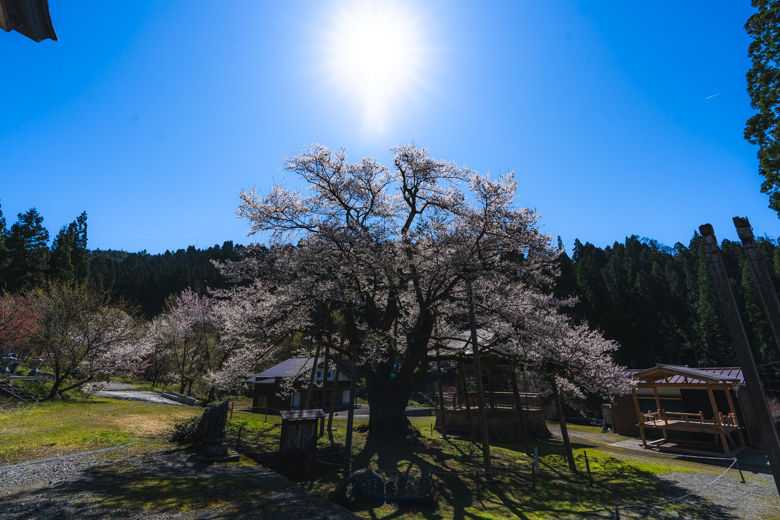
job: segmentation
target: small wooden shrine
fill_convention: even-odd
[[[659,447],[664,444],[672,443],[721,447],[726,456],[733,456],[745,449],[745,441],[732,394],[734,386],[742,383],[741,375],[730,371],[724,371],[720,374],[686,367],[663,365],[658,366],[633,373],[633,377],[636,381],[636,386],[632,391],[634,404],[643,447],[648,448]],[[660,405],[664,396],[659,397],[659,388],[666,389],[670,387],[691,390],[706,391],[711,411],[669,411]],[[637,391],[652,389],[656,410],[642,411]],[[716,397],[718,393],[723,394],[729,411],[724,414],[719,407]],[[648,429],[661,431],[662,438],[650,441],[646,440]],[[688,439],[672,438],[671,432],[685,432],[690,434]],[[689,452],[694,451],[675,447],[673,451]],[[712,441],[703,440],[711,437]]]

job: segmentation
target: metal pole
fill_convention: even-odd
[[[778,493],[780,495],[780,440],[775,429],[772,418],[748,340],[728,278],[719,247],[711,224],[706,224],[699,227],[702,236],[706,253],[723,309],[730,336],[743,372],[746,386],[758,425],[759,432],[770,463]]]
[[[780,350],[780,301],[771,279],[769,271],[754,238],[751,226],[747,218],[734,217],[733,221],[743,245],[743,250],[747,259],[755,284],[764,308],[779,350]]]

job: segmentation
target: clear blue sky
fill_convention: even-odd
[[[53,24],[61,41],[34,42],[17,33],[0,33],[1,92],[0,127],[0,204],[10,226],[18,212],[37,206],[52,236],[81,212],[88,212],[89,247],[156,253],[196,245],[202,248],[228,240],[248,244],[247,223],[235,218],[239,189],[255,184],[262,193],[273,179],[281,180],[280,161],[316,141],[346,151],[353,160],[372,155],[389,164],[390,146],[411,141],[429,148],[431,155],[492,174],[515,170],[519,186],[519,203],[539,210],[546,233],[560,236],[569,248],[576,237],[603,247],[635,233],[667,244],[686,243],[701,223],[712,222],[719,238],[737,239],[730,217],[749,216],[757,235],[778,236],[778,219],[759,190],[756,149],[742,138],[745,121],[753,114],[745,88],[748,38],[742,27],[752,11],[749,1],[681,2],[570,1],[444,2],[290,2],[173,0],[125,2],[49,0]]]

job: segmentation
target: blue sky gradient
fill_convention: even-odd
[[[0,121],[0,204],[10,226],[18,213],[37,206],[52,236],[84,210],[89,214],[89,247],[158,253],[194,245],[203,248],[228,240],[248,244],[247,223],[235,218],[239,189],[255,185],[262,193],[273,179],[283,179],[280,161],[314,142],[345,150],[354,161],[368,155],[390,164],[390,146],[412,141],[429,149],[432,156],[494,174],[515,171],[519,187],[518,203],[539,210],[545,230],[570,247],[576,237],[603,247],[635,233],[671,245],[687,242],[701,223],[712,222],[719,238],[737,239],[730,217],[748,216],[757,235],[777,236],[778,219],[759,190],[756,149],[742,138],[745,121],[753,114],[746,91],[748,38],[742,26],[753,11],[748,1],[635,3],[631,2],[427,2],[421,7],[409,2],[271,2],[187,0],[116,2],[50,0],[51,17],[60,41],[36,43],[16,33],[0,33],[0,61],[5,72],[0,91],[4,100]],[[414,33],[418,53],[413,77],[395,82],[381,124],[367,125],[358,93],[346,86],[329,52],[346,13],[377,7],[399,13]]]

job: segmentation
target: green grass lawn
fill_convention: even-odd
[[[6,402],[0,409],[0,465],[5,465],[110,447],[165,435],[174,423],[197,413],[202,413],[201,409],[108,399],[86,398],[78,400],[50,401],[19,405]]]
[[[357,504],[352,508],[361,517],[374,519],[407,518],[415,519],[474,518],[586,518],[589,510],[605,518],[615,503],[648,503],[684,493],[665,487],[660,477],[669,472],[703,472],[719,475],[722,469],[598,445],[573,444],[579,473],[570,473],[563,456],[562,445],[557,441],[539,441],[532,444],[540,453],[541,473],[534,488],[532,477],[532,460],[520,452],[521,445],[503,444],[491,446],[494,470],[499,480],[498,484],[486,485],[482,476],[479,495],[474,474],[483,471],[481,447],[463,438],[443,439],[438,431],[431,431],[434,417],[412,417],[411,422],[420,432],[416,439],[394,441],[371,439],[359,431],[353,431],[353,470],[370,466],[389,480],[401,474],[417,476],[424,470],[433,471],[437,489],[435,500],[427,505],[403,504]],[[6,402],[0,409],[0,465],[98,449],[165,435],[173,423],[199,413],[202,409],[103,399],[85,399],[76,401],[48,402],[10,406]],[[241,431],[240,451],[253,458],[278,451],[281,420],[278,416],[234,412],[227,426],[229,444],[235,449]],[[155,495],[156,490],[171,489],[176,501],[197,507],[202,496],[201,484],[176,477],[160,482],[147,476],[137,482],[131,479],[126,484],[147,508],[163,507],[167,494]],[[343,479],[336,465],[317,464],[312,483],[301,483],[324,498],[339,490]],[[708,509],[706,499],[697,499],[666,507],[684,518],[703,518]],[[334,420],[335,430],[319,439],[318,447],[324,452],[344,443],[346,420]],[[585,470],[585,452],[589,460],[593,482],[592,486]],[[356,428],[365,423],[367,419],[355,418]],[[601,429],[585,427],[589,432],[596,433]],[[242,458],[242,463],[252,463],[248,458]]]

